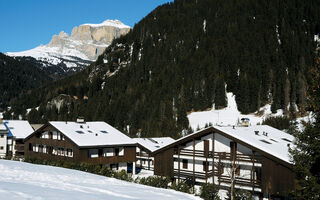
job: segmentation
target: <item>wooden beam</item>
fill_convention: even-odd
[[[255,164],[255,151],[252,151],[252,171],[251,176],[252,188],[254,194],[255,179],[254,181],[254,178]]]
[[[195,138],[193,138],[193,193],[195,189]]]
[[[180,181],[180,145],[178,145],[178,181]]]
[[[215,184],[214,179],[214,167],[215,169],[214,165],[215,167],[214,156],[214,148],[215,150],[214,146],[215,140],[215,135],[213,131],[212,134],[212,173],[213,171],[212,176],[212,180],[213,184]]]

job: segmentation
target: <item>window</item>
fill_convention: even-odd
[[[235,171],[235,174],[238,176],[240,176],[240,166],[238,166]]]
[[[271,143],[265,140],[261,140],[259,141],[263,142],[267,144],[271,144]]]
[[[110,167],[112,170],[118,170],[119,168],[118,164],[111,164]]]
[[[109,133],[106,131],[102,130],[99,132],[104,133]]]
[[[67,156],[69,157],[73,157],[73,153],[72,149],[67,149]]]
[[[114,152],[113,148],[104,148],[103,152],[104,151],[103,155],[104,153],[104,157],[109,157],[114,156]]]
[[[33,143],[29,143],[29,151],[33,151],[32,144]]]
[[[0,146],[0,150],[3,150],[5,148],[2,146]]]
[[[119,148],[115,148],[115,156],[119,156]]]
[[[208,167],[209,163],[207,161],[203,161],[203,171],[208,171]]]
[[[183,169],[188,169],[188,160],[187,159],[183,159],[182,161],[183,165]]]
[[[84,134],[84,132],[79,130],[77,131],[76,132],[76,133],[83,134]]]
[[[4,138],[4,136],[5,135],[1,134],[1,138]]]
[[[218,166],[218,172],[220,175],[224,173],[224,167],[223,163],[219,163]]]
[[[255,167],[255,180],[257,181],[261,181],[261,168],[259,167]]]
[[[103,155],[103,149],[98,149],[98,157],[102,157]]]
[[[88,157],[91,158],[97,158],[98,156],[98,149],[89,149],[88,153],[89,153]]]
[[[292,142],[292,141],[286,138],[283,138],[281,139],[287,142]]]
[[[119,156],[123,156],[124,154],[124,149],[125,148],[121,147],[119,149]]]

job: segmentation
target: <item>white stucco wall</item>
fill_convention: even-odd
[[[0,157],[2,158],[6,156],[7,150],[7,134],[5,133],[0,133],[0,148],[1,146],[0,151]]]

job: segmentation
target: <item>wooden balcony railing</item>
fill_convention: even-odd
[[[180,155],[183,156],[192,156],[204,158],[210,158],[214,157],[214,159],[225,160],[231,160],[231,154],[226,152],[214,152],[214,154],[212,154],[212,151],[208,151],[196,150],[195,151],[188,149],[180,149]],[[260,163],[260,158],[262,157],[255,155],[253,158],[253,155],[236,154],[236,161],[247,162],[248,162],[252,163],[253,161],[256,163]],[[175,155],[178,155],[178,150],[176,147],[174,150]],[[254,157],[254,161],[253,159]]]

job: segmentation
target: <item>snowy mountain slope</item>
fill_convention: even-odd
[[[225,108],[217,110],[213,109],[209,111],[193,112],[188,115],[189,124],[193,130],[196,130],[198,127],[201,128],[205,127],[205,125],[211,123],[214,125],[229,126],[236,125],[241,122],[241,118],[249,118],[251,125],[255,125],[260,124],[268,117],[282,116],[284,112],[280,109],[275,113],[271,113],[271,106],[272,105],[268,104],[260,108],[259,112],[264,114],[261,115],[257,115],[257,112],[250,114],[241,114],[238,110],[235,98],[235,94],[234,96],[233,93],[227,93],[228,106]],[[298,127],[300,130],[302,129],[301,120],[308,121],[312,120],[312,116],[310,113],[308,116],[296,119],[298,123]]]
[[[21,200],[25,199],[42,200],[42,199],[49,200],[58,199],[97,200],[101,199],[116,200],[133,200],[131,199],[147,200],[151,199],[156,200],[177,200],[200,199],[200,198],[190,195],[172,190],[161,189],[137,184],[87,173],[79,171],[49,166],[37,165],[15,161],[0,160],[0,199],[4,199],[8,200],[17,199]]]
[[[7,52],[7,55],[17,57],[24,57],[23,56],[36,58],[38,60],[49,63],[55,65],[63,63],[67,68],[64,69],[67,71],[77,71],[92,62],[96,60],[98,56],[102,53],[107,46],[109,46],[114,38],[117,38],[126,33],[130,30],[130,27],[124,24],[118,20],[107,20],[99,24],[83,24],[78,27],[74,27],[70,36],[62,30],[58,35],[54,35],[48,45],[41,45],[35,48],[26,51],[18,52]],[[47,65],[44,63],[45,67]]]

